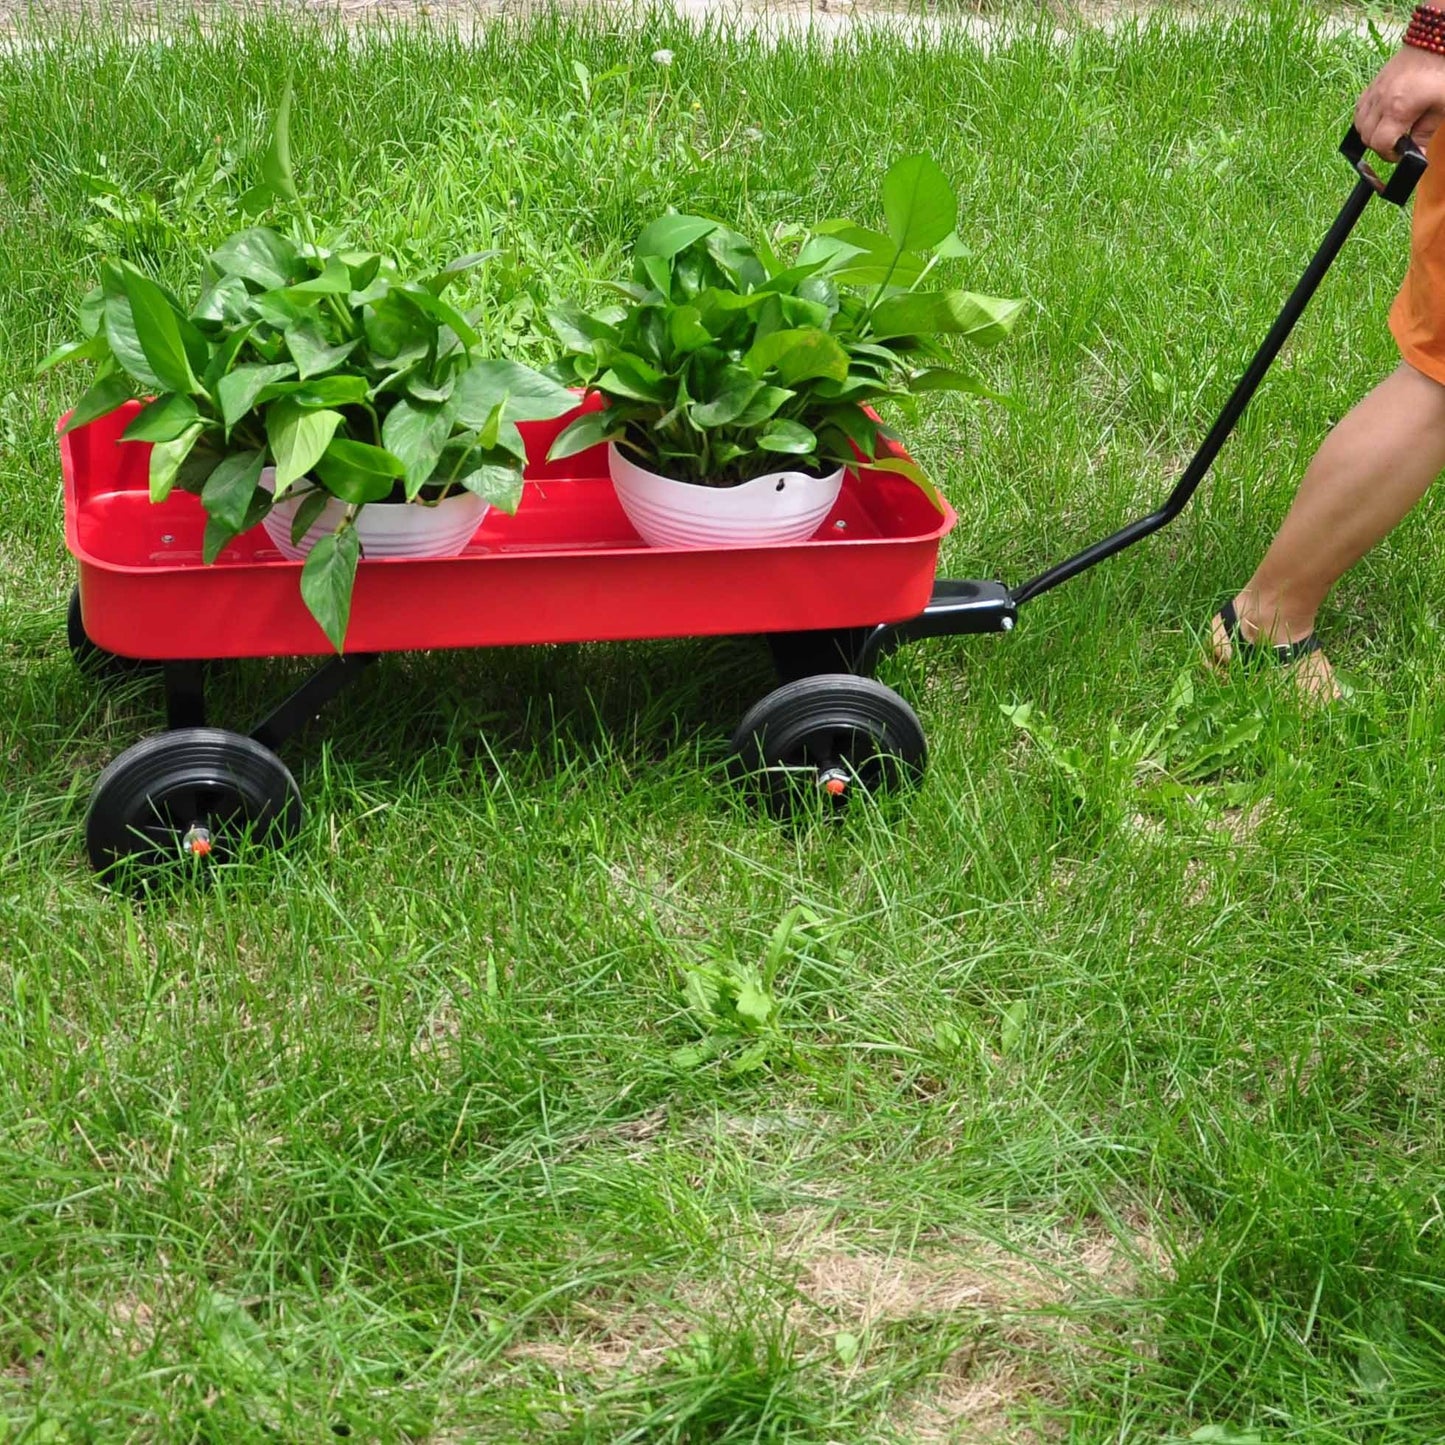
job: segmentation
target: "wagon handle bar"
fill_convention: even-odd
[[[1359,177],[1352,192],[1199,449],[1163,506],[1009,592],[1015,606],[1019,606],[1137,543],[1172,522],[1192,498],[1373,196],[1404,206],[1426,168],[1426,157],[1408,134],[1395,147],[1402,159],[1386,183],[1365,159],[1365,146],[1352,125],[1339,148]]]

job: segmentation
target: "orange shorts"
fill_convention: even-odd
[[[1432,140],[1427,154],[1430,162],[1414,196],[1410,260],[1405,279],[1392,307],[1388,321],[1404,361],[1438,383],[1445,385],[1445,127]]]

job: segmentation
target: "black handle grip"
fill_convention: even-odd
[[[1395,147],[1400,159],[1388,181],[1382,180],[1366,158],[1366,147],[1356,128],[1352,124],[1341,144],[1340,150],[1360,176],[1367,181],[1383,199],[1402,207],[1410,198],[1427,167],[1427,161],[1424,153],[1409,135],[1402,136]]]

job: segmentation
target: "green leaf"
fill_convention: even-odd
[[[834,1335],[833,1343],[834,1351],[841,1364],[846,1368],[852,1366],[857,1360],[860,1350],[860,1342],[858,1336],[848,1332],[840,1332]]]
[[[922,469],[914,461],[885,455],[876,457],[867,464],[873,470],[889,472],[902,476],[913,483],[929,500],[940,513],[943,509],[942,497]]]
[[[202,389],[191,366],[194,358],[202,368],[208,352],[205,341],[188,320],[177,313],[163,291],[135,268],[122,264],[114,269],[119,284],[128,302],[137,340],[151,371],[165,390],[190,394]]]
[[[422,284],[432,295],[437,296],[455,279],[466,272],[490,260],[501,256],[502,252],[498,250],[486,250],[465,255],[454,259]]]
[[[191,313],[191,319],[216,324],[240,325],[252,317],[252,296],[243,278],[235,275],[224,275],[207,284]]]
[[[623,352],[613,358],[611,367],[597,380],[596,388],[605,393],[630,399],[660,402],[666,400],[663,374],[639,358]]]
[[[343,650],[348,623],[355,577],[360,554],[360,542],[354,526],[344,523],[338,530],[319,539],[308,554],[301,573],[300,584],[303,601],[337,652]]]
[[[119,271],[108,265],[104,270],[105,284],[104,321],[105,333],[115,360],[124,371],[141,384],[158,391],[171,390],[161,380],[152,367],[140,343],[130,302],[121,285]]]
[[[384,499],[389,496],[397,480],[404,475],[405,467],[399,458],[383,448],[344,438],[332,440],[314,468],[315,474],[330,492],[347,502],[358,505]]]
[[[830,266],[827,273],[836,282],[843,285],[878,286],[888,282],[905,287],[915,284],[922,276],[926,262],[916,252],[900,251],[890,236],[861,227],[849,221],[828,221],[814,228],[822,236],[827,236],[856,248],[857,255],[850,257],[839,256],[838,262]]]
[[[689,409],[689,418],[696,426],[707,428],[730,425],[736,422],[763,388],[763,384],[745,367],[729,366],[722,373],[712,391],[711,399],[705,402],[694,402]]]
[[[255,282],[268,290],[285,288],[304,274],[304,267],[294,246],[270,228],[254,227],[232,235],[210,255],[210,259],[222,273],[241,277]]]
[[[758,436],[757,445],[764,450],[793,455],[808,455],[817,448],[817,436],[807,427],[793,420],[775,420]]]
[[[287,287],[288,295],[295,296],[347,295],[353,289],[350,269],[336,257],[328,257],[321,272]]]
[[[392,289],[371,307],[363,323],[368,344],[376,356],[398,362],[425,356],[434,337],[434,325],[406,293],[398,289]]]
[[[759,389],[742,413],[737,418],[735,424],[740,427],[752,427],[760,425],[774,415],[779,408],[796,395],[793,390],[764,384]]]
[[[774,369],[783,383],[790,386],[807,379],[828,378],[842,382],[847,378],[849,365],[848,355],[836,338],[827,332],[811,328],[774,331],[756,343],[742,359],[753,375],[760,376]]]
[[[486,463],[457,479],[460,485],[485,499],[493,506],[511,515],[515,514],[523,495],[524,478],[522,467],[495,463]]]
[[[481,338],[473,326],[461,312],[423,286],[409,285],[401,288],[402,293],[419,309],[441,324],[451,329],[466,347],[473,348],[480,346]]]
[[[149,482],[150,498],[153,503],[163,502],[171,491],[181,466],[202,435],[203,427],[198,423],[193,425],[174,440],[155,444],[152,449],[149,468]]]
[[[109,340],[102,332],[83,340],[67,342],[48,355],[35,370],[37,377],[57,366],[79,361],[102,360],[110,354]]]
[[[760,983],[752,978],[744,977],[738,981],[738,989],[735,1005],[736,1012],[743,1018],[757,1025],[765,1025],[771,1017],[776,1007],[772,998]]]
[[[594,354],[594,342],[600,340],[617,341],[617,328],[603,318],[587,313],[574,306],[559,306],[546,312],[548,321],[558,338],[567,349],[586,355]]]
[[[1027,1000],[1019,999],[1005,1009],[1002,1017],[1000,1041],[1000,1052],[1007,1056],[1016,1052],[1023,1038],[1029,1010]]]
[[[294,514],[290,531],[290,536],[293,546],[300,547],[303,540],[324,511],[330,499],[330,494],[322,488],[316,488],[304,496]]]
[[[521,364],[509,360],[495,359],[475,362],[460,374],[456,382],[451,403],[453,413],[463,426],[482,427],[494,408],[505,400],[504,416],[515,421],[550,420],[574,410],[578,404],[577,396],[559,383]]]
[[[885,298],[871,313],[872,334],[881,339],[904,336],[944,334],[960,336],[979,346],[993,345],[1004,339],[1013,329],[1025,304],[1020,300],[996,298],[960,291],[937,293],[908,293]]]
[[[88,339],[100,335],[104,327],[104,314],[105,294],[103,286],[99,285],[89,290],[78,305],[78,318],[82,334]]]
[[[122,435],[122,441],[146,441],[154,443],[174,441],[192,425],[201,420],[198,408],[190,397],[174,393],[169,393],[146,405],[126,428]]]
[[[653,257],[666,261],[697,240],[717,229],[717,223],[703,218],[678,214],[662,216],[644,228],[634,247],[634,256],[639,259]]]
[[[701,321],[701,314],[697,307],[690,305],[674,308],[669,318],[669,332],[673,347],[679,352],[690,353],[713,342],[714,338]]]
[[[1003,399],[983,382],[980,378],[956,368],[936,367],[922,370],[910,376],[908,384],[911,391],[919,393],[942,391],[958,392],[985,396],[995,399]]]
[[[549,449],[548,459],[554,461],[572,457],[600,444],[619,440],[623,434],[623,427],[612,414],[603,409],[582,414],[562,430]]]
[[[221,460],[207,478],[201,495],[202,503],[208,514],[235,534],[241,530],[253,497],[257,489],[265,462],[265,452],[259,449],[230,454]]]
[[[278,103],[273,121],[271,141],[262,162],[261,171],[265,182],[279,197],[294,204],[298,199],[292,167],[290,148],[290,114],[292,98],[292,86],[289,79]]]
[[[227,430],[249,412],[263,389],[270,385],[295,375],[295,367],[282,363],[274,365],[250,365],[238,367],[220,379],[216,387],[216,395]]]
[[[361,404],[369,398],[369,388],[365,376],[344,373],[317,377],[299,384],[288,393],[297,404],[307,408],[338,407]]]
[[[386,449],[402,462],[404,469],[405,489],[408,500],[414,498],[433,473],[453,426],[451,409],[424,405],[403,398],[393,406],[383,423],[382,440]]]
[[[955,228],[958,215],[958,200],[946,176],[927,154],[901,158],[888,170],[883,182],[883,205],[890,236],[900,251],[929,248],[944,240]]]
[[[288,488],[307,474],[326,450],[343,419],[340,413],[332,410],[306,410],[289,398],[284,397],[271,404],[266,413],[266,429],[276,467],[275,495],[279,499]]]
[[[95,382],[78,401],[63,429],[63,433],[69,433],[115,410],[131,398],[133,389],[130,379],[122,373],[113,373]]]
[[[288,327],[284,333],[285,344],[296,364],[299,377],[303,380],[329,371],[347,358],[358,344],[359,338],[354,338],[336,345],[331,344],[314,321],[306,320]]]

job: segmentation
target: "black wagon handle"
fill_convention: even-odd
[[[1409,134],[1402,136],[1396,144],[1395,150],[1400,159],[1388,181],[1381,179],[1366,157],[1366,147],[1356,128],[1352,124],[1340,146],[1340,150],[1360,176],[1367,181],[1384,200],[1402,206],[1408,201],[1427,168],[1427,157]]]

